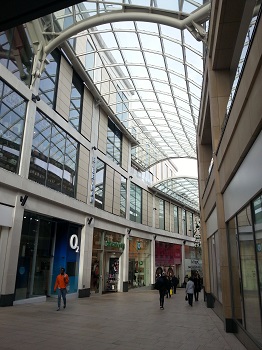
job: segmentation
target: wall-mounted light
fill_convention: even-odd
[[[158,235],[154,235],[153,237],[155,241],[157,237],[157,236]]]
[[[92,223],[93,219],[93,217],[90,217],[87,221],[88,225],[90,225]]]
[[[184,240],[183,242],[184,246],[186,244],[186,240]]]
[[[32,94],[32,98],[31,98],[33,102],[37,103],[35,102],[40,101],[40,99],[39,95],[36,95]]]
[[[133,178],[132,174],[130,177],[129,175],[129,179],[132,179]]]
[[[96,150],[98,149],[94,146],[93,145],[92,150]]]
[[[154,206],[153,210],[157,210],[156,206],[155,208]]]
[[[24,206],[25,205],[28,198],[28,195],[24,195],[24,196],[25,197],[21,196],[20,197],[21,206]]]
[[[130,235],[131,231],[131,228],[128,228],[127,230],[127,234]]]

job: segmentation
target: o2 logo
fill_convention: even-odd
[[[70,242],[69,242],[71,249],[75,250],[76,254],[77,253],[79,252],[78,237],[76,234],[73,234],[70,238]]]

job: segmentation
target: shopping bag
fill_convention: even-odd
[[[172,287],[170,290],[170,295],[174,294],[173,293]]]
[[[185,300],[188,301],[188,295],[186,293]]]

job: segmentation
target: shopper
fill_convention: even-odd
[[[196,272],[193,279],[194,285],[194,293],[195,301],[198,301],[199,297],[199,293],[201,290],[201,280],[200,276],[198,272]]]
[[[174,294],[176,294],[177,284],[178,286],[179,282],[178,278],[174,275],[172,279],[173,291]]]
[[[69,283],[69,278],[67,274],[65,273],[65,269],[61,267],[60,274],[56,277],[56,281],[54,287],[54,291],[55,293],[57,288],[58,290],[58,306],[57,311],[61,310],[60,309],[61,301],[61,297],[63,298],[63,302],[64,304],[63,308],[66,308],[66,297],[67,289],[66,289]]]
[[[163,272],[159,274],[156,280],[155,287],[159,292],[160,309],[163,310],[164,310],[164,303],[165,293],[166,295],[168,285],[166,276],[164,272]]]
[[[193,302],[194,288],[194,283],[192,277],[190,277],[186,285],[186,293],[188,297],[188,304],[191,306],[193,306]]]

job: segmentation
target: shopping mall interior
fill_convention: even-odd
[[[53,287],[60,268],[64,267],[70,278],[69,297],[79,299],[105,294],[126,293],[144,287],[153,289],[158,268],[178,278],[178,287],[182,289],[188,279],[198,273],[201,278],[205,305],[221,319],[226,332],[234,334],[247,349],[262,349],[262,131],[262,8],[261,0],[173,0],[103,0],[71,1],[29,0],[26,4],[16,1],[6,3],[0,18],[0,307],[43,302],[55,297]]]

